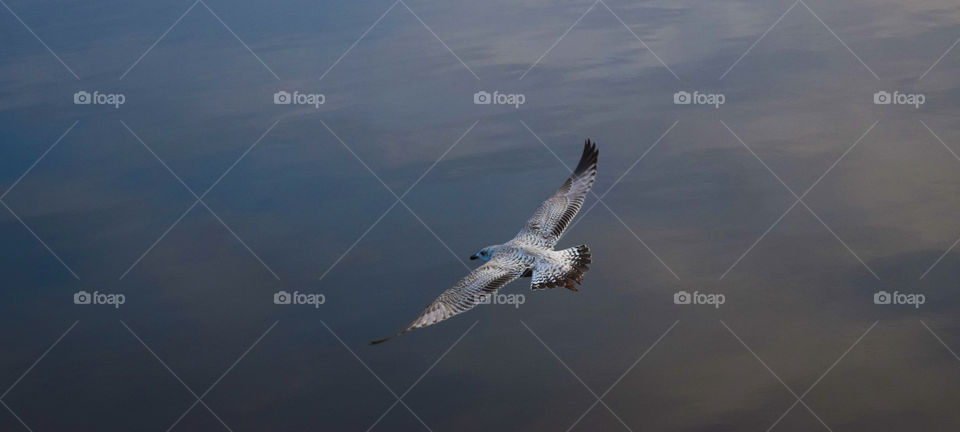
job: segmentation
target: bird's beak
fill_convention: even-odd
[[[478,256],[475,254],[469,257],[470,260],[474,260],[478,259]]]

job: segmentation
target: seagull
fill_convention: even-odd
[[[542,203],[518,234],[506,243],[484,247],[469,259],[485,261],[453,286],[445,291],[405,328],[392,336],[371,342],[371,345],[381,343],[412,330],[436,324],[473,308],[510,282],[521,277],[531,277],[531,290],[549,289],[562,286],[573,291],[578,291],[575,284],[580,284],[591,263],[591,255],[588,247],[584,245],[558,250],[553,249],[569,224],[581,208],[586,196],[593,186],[597,173],[598,151],[596,144],[587,138],[579,163],[571,175],[552,196]]]

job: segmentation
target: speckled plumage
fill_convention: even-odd
[[[532,277],[531,288],[535,290],[552,288],[561,286],[576,291],[575,283],[580,284],[591,263],[590,250],[584,245],[561,250],[552,250],[568,225],[579,211],[596,178],[598,155],[596,144],[587,139],[581,159],[571,175],[553,195],[541,204],[519,233],[507,243],[486,247],[473,257],[488,261],[474,270],[452,287],[445,291],[412,322],[395,336],[415,329],[435,324],[470,309],[511,281],[528,274]],[[371,342],[375,344],[388,340],[392,337]]]

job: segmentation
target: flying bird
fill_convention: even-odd
[[[443,293],[434,301],[407,327],[390,337],[371,342],[378,344],[415,329],[435,324],[471,309],[510,282],[521,277],[531,277],[531,289],[538,290],[562,287],[577,291],[576,284],[580,284],[591,263],[591,255],[588,247],[584,245],[558,250],[553,250],[566,228],[581,208],[586,196],[591,189],[597,175],[598,150],[596,144],[587,138],[579,163],[571,175],[552,196],[542,203],[518,234],[506,243],[485,247],[469,258],[486,262]]]

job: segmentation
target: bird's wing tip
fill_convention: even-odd
[[[376,340],[370,342],[369,345],[377,345],[385,342],[390,340],[411,330],[411,328],[407,328],[392,335],[382,339]]]
[[[581,174],[597,162],[599,153],[596,142],[588,138],[585,141],[583,153],[576,169],[574,170],[575,174]]]

